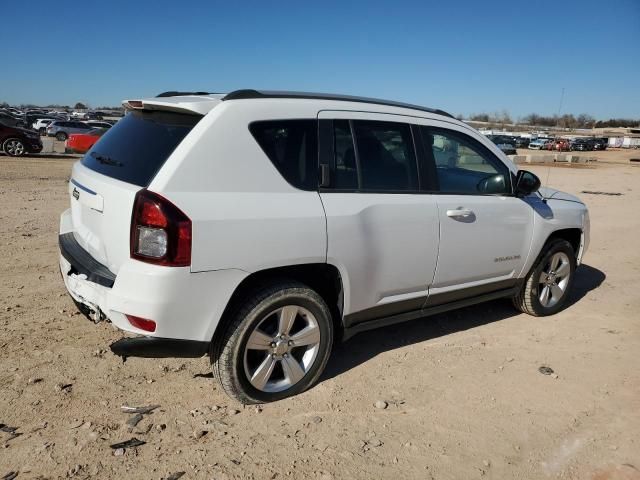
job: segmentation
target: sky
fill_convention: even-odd
[[[81,101],[91,106],[118,105],[124,99],[149,97],[168,90],[224,92],[245,88],[326,92],[383,98],[440,108],[455,115],[507,111],[515,118],[529,114],[586,113],[598,118],[640,118],[640,0],[511,0],[365,1],[359,2],[290,0],[249,2],[137,0],[80,1],[0,0],[1,23],[0,102],[73,105]]]

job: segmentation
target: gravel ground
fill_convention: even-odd
[[[627,162],[639,152],[595,152],[601,161],[585,167],[528,167],[551,185],[579,195],[589,204],[592,224],[591,248],[577,274],[569,308],[553,317],[535,318],[516,313],[507,301],[498,301],[362,334],[337,347],[320,384],[304,394],[275,404],[245,408],[229,400],[213,382],[207,358],[186,361],[131,359],[124,364],[107,349],[121,334],[106,322],[94,325],[81,316],[66,294],[57,267],[57,217],[68,205],[66,185],[73,159],[32,157],[17,159],[0,156],[0,419],[0,477],[15,471],[19,478],[160,478],[209,479],[243,478],[368,479],[372,478],[425,479],[556,479],[640,479],[640,374],[638,355],[640,348],[640,215],[640,168]],[[121,412],[121,406],[160,405],[128,425],[134,414]],[[109,446],[135,437],[146,444],[118,449]],[[622,196],[580,194],[582,190],[617,192]],[[540,366],[552,367],[554,375],[541,375]]]

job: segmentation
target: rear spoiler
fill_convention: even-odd
[[[145,99],[134,99],[122,101],[122,105],[128,110],[172,111],[173,112],[193,114],[205,115],[221,102],[221,95],[200,95],[194,94],[194,95],[174,97],[160,97]]]

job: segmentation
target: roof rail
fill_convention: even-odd
[[[212,93],[208,92],[186,92],[172,91],[169,91],[158,94],[156,97],[157,98],[171,97],[178,96],[182,96],[203,95],[209,95]]]
[[[439,109],[434,109],[406,103],[380,99],[364,97],[334,94],[304,92],[284,91],[268,91],[248,89],[243,89],[231,92],[224,96],[221,100],[259,99],[257,98],[283,98],[312,99],[333,100],[366,103],[405,108],[432,113],[454,118],[451,114]]]

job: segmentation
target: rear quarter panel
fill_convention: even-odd
[[[196,272],[234,268],[250,272],[285,265],[322,262],[326,260],[326,222],[323,207],[317,192],[299,190],[288,184],[255,141],[248,128],[250,122],[262,119],[315,118],[317,112],[297,102],[287,106],[287,101],[274,108],[273,102],[263,108],[255,100],[250,102],[236,101],[218,106],[199,122],[173,153],[148,188],[162,194],[186,213],[192,221],[192,271]]]

